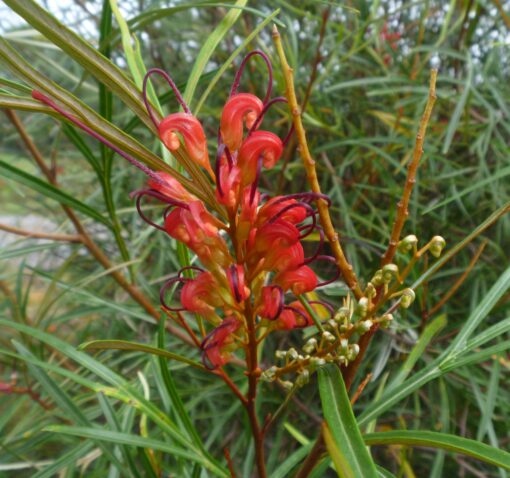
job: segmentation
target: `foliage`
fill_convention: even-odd
[[[507,401],[510,310],[509,128],[508,39],[510,24],[506,2],[362,1],[345,4],[318,1],[292,2],[181,2],[168,6],[159,1],[125,2],[78,2],[53,10],[54,18],[30,0],[5,0],[0,23],[0,105],[7,112],[1,124],[0,178],[3,203],[0,225],[9,235],[0,248],[0,353],[0,476],[231,476],[229,462],[239,477],[255,474],[255,450],[248,418],[236,396],[213,374],[206,373],[181,327],[159,320],[157,289],[191,257],[186,249],[141,222],[129,194],[145,181],[144,176],[118,156],[65,121],[55,121],[55,112],[30,97],[36,87],[145,165],[173,174],[213,209],[215,194],[198,171],[196,177],[163,150],[143,103],[140,82],[147,68],[157,67],[170,72],[212,139],[240,57],[258,47],[273,59],[276,93],[284,95],[288,81],[271,38],[271,23],[277,22],[304,113],[302,118],[320,189],[331,198],[330,216],[363,291],[379,267],[389,240],[428,95],[429,66],[439,67],[434,105],[402,235],[416,235],[421,248],[437,235],[447,240],[439,260],[425,250],[416,261],[399,251],[394,261],[402,272],[411,261],[405,285],[417,295],[410,309],[397,308],[389,329],[376,332],[346,391],[337,368],[323,368],[306,386],[287,389],[276,382],[259,384],[257,411],[260,420],[273,414],[266,450],[268,476],[332,476],[344,466],[343,476],[507,476],[510,411]],[[297,139],[292,139],[279,163],[262,177],[261,188],[272,195],[297,193],[309,189]],[[275,352],[300,347],[312,336],[306,329],[279,333],[265,343],[261,366],[268,370]],[[266,73],[262,62],[250,62],[242,89],[262,96]],[[176,99],[158,80],[149,95],[161,113],[177,111]],[[283,137],[292,121],[283,102],[270,111],[266,120]],[[338,310],[350,294],[346,283],[337,280],[321,292]],[[243,394],[248,388],[242,369],[234,364],[224,367]],[[310,236],[307,251],[313,253],[317,236]],[[6,224],[14,218],[28,218],[20,224]],[[332,276],[326,265],[320,275]],[[47,230],[40,218],[52,221]]]

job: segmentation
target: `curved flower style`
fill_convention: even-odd
[[[195,266],[185,268],[163,285],[160,292],[161,304],[170,316],[184,312],[198,314],[209,324],[210,331],[201,341],[194,335],[194,340],[200,347],[206,368],[215,369],[227,364],[237,349],[244,349],[247,360],[253,362],[251,347],[272,331],[303,328],[314,324],[313,318],[297,298],[335,280],[339,275],[320,283],[312,267],[314,260],[335,262],[327,256],[320,255],[325,234],[317,223],[317,212],[313,205],[319,199],[329,201],[325,196],[312,193],[301,193],[270,198],[259,192],[259,180],[264,171],[274,167],[281,156],[286,142],[273,133],[262,128],[264,116],[272,105],[286,100],[281,97],[270,99],[272,76],[269,60],[262,52],[249,53],[243,62],[221,116],[214,172],[210,165],[205,132],[199,120],[192,114],[169,75],[158,69],[149,70],[143,82],[144,99],[148,113],[158,130],[161,140],[172,153],[179,154],[182,147],[194,165],[209,172],[215,181],[216,211],[224,211],[225,222],[170,174],[151,170],[114,146],[76,118],[64,112],[48,98],[35,91],[33,96],[61,113],[72,122],[110,147],[149,175],[148,187],[131,193],[142,219],[188,247],[196,256],[203,268]],[[174,91],[183,111],[173,113],[158,121],[147,97],[147,83],[152,74],[162,75]],[[269,83],[264,100],[250,93],[238,93],[240,76],[248,59],[254,55],[261,55],[269,69]],[[156,199],[166,206],[160,221],[154,221],[145,214],[142,202],[144,198]],[[305,256],[302,240],[314,232],[318,232],[319,246],[311,256]],[[170,290],[181,283],[180,306],[173,306],[169,301]]]

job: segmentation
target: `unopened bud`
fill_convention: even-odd
[[[299,354],[298,353],[295,348],[290,348],[286,353],[286,358],[292,361],[297,359]]]
[[[322,335],[322,339],[328,342],[334,342],[336,339],[336,337],[332,334],[330,332],[325,331]]]
[[[351,361],[355,360],[359,353],[360,349],[360,348],[358,344],[353,344],[349,346],[349,348],[346,357],[349,361]]]
[[[393,316],[390,312],[390,314],[386,314],[382,316],[380,320],[380,324],[382,328],[388,328],[393,320]]]
[[[349,344],[347,339],[345,338],[343,338],[340,340],[339,349],[343,352],[347,351],[348,347]]]
[[[369,331],[373,325],[373,322],[370,320],[365,320],[363,321],[359,321],[356,328],[357,328],[357,331],[361,334],[363,334]]]
[[[431,239],[430,252],[434,257],[439,258],[443,250],[446,245],[446,242],[444,238],[440,236],[435,236]]]
[[[369,301],[367,297],[362,297],[359,301],[356,308],[356,314],[360,317],[365,318],[368,312],[369,302]]]
[[[383,271],[380,269],[376,271],[370,282],[376,287],[377,287],[381,286],[384,282],[383,277]]]
[[[393,279],[398,273],[398,266],[395,264],[388,264],[383,267],[382,272],[382,278],[384,283],[386,284],[390,283]]]
[[[280,383],[286,391],[291,391],[294,386],[294,384],[290,381],[281,381]]]
[[[376,295],[377,292],[375,286],[370,282],[369,282],[366,287],[365,290],[365,294],[369,299],[373,299]]]
[[[348,307],[341,307],[335,314],[333,319],[337,322],[342,322],[348,320],[350,317],[350,311]]]
[[[418,238],[414,235],[409,235],[404,238],[398,243],[398,250],[403,253],[405,253],[409,252],[414,249],[417,245],[418,241]]]
[[[322,358],[316,357],[312,357],[310,360],[311,365],[315,367],[319,367],[325,365],[326,363],[326,361]]]
[[[403,290],[400,303],[401,307],[408,309],[410,306],[414,301],[415,299],[415,293],[412,289],[408,288]]]
[[[307,341],[303,347],[303,351],[306,353],[310,353],[314,352],[317,346],[317,339],[312,337]]]
[[[275,380],[276,376],[277,368],[276,366],[272,366],[261,373],[260,379],[267,382],[271,382]]]
[[[303,369],[299,374],[297,378],[296,379],[296,386],[298,386],[300,387],[308,383],[309,381],[310,373],[307,369]]]
[[[275,358],[278,359],[283,359],[287,356],[286,355],[287,352],[283,350],[277,350],[275,353]]]

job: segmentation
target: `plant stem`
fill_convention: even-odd
[[[307,478],[313,470],[323,454],[326,450],[325,444],[322,432],[320,432],[318,437],[312,449],[307,457],[301,466],[294,478]]]
[[[261,371],[258,366],[257,347],[257,340],[255,323],[255,319],[249,297],[245,302],[245,313],[247,324],[248,338],[249,342],[246,351],[246,357],[248,369],[247,373],[248,375],[249,387],[247,397],[247,401],[245,405],[249,418],[254,440],[256,461],[259,478],[267,478],[264,453],[264,435],[259,423],[256,412],[256,406],[257,384]]]
[[[301,111],[297,101],[294,85],[293,70],[288,64],[285,53],[282,46],[281,37],[275,24],[273,28],[273,38],[281,63],[286,85],[286,96],[288,100],[289,109],[292,115],[293,121],[301,156],[303,161],[309,183],[313,192],[321,194],[321,191],[315,166],[315,162],[312,157],[307,143],[305,130],[302,122]],[[327,204],[324,200],[318,199],[317,204],[321,224],[331,246],[334,257],[346,283],[353,292],[358,301],[363,295],[355,274],[351,265],[346,258],[339,240],[339,235],[334,229]]]
[[[405,222],[409,214],[408,208],[413,187],[416,181],[416,174],[423,151],[423,146],[428,124],[436,98],[436,90],[435,88],[437,76],[437,70],[432,69],[430,79],[429,94],[425,110],[421,119],[415,143],[412,160],[409,164],[405,186],[401,200],[398,202],[396,215],[388,247],[382,259],[383,266],[392,262],[395,255],[402,230]]]

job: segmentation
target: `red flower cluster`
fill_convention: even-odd
[[[192,279],[182,270],[162,287],[160,294],[162,306],[169,312],[189,311],[200,315],[214,328],[201,342],[203,360],[207,367],[214,368],[224,365],[234,350],[246,343],[248,320],[254,323],[260,338],[273,330],[287,330],[313,325],[312,319],[297,297],[338,278],[338,274],[329,281],[320,283],[310,264],[315,260],[335,261],[328,256],[319,255],[323,242],[323,232],[316,220],[317,212],[312,205],[316,200],[329,200],[326,196],[310,193],[305,193],[269,198],[259,191],[258,185],[261,172],[273,168],[280,158],[291,131],[283,141],[275,134],[260,128],[264,117],[271,105],[287,100],[281,97],[270,100],[272,77],[271,64],[262,52],[254,51],[244,59],[222,112],[218,134],[215,167],[211,168],[206,137],[202,124],[190,111],[171,78],[160,69],[149,70],[144,80],[143,93],[148,113],[158,130],[160,138],[169,151],[185,155],[191,162],[207,171],[215,183],[216,199],[224,214],[218,216],[209,211],[203,201],[188,191],[170,174],[150,170],[113,145],[40,93],[34,91],[34,96],[113,149],[150,176],[148,188],[133,193],[140,216],[147,222],[187,246],[198,258],[202,267],[184,268],[194,270],[196,274]],[[148,79],[153,74],[162,75],[171,86],[183,110],[158,121],[147,98]],[[247,61],[252,55],[260,55],[269,68],[269,84],[264,101],[249,93],[238,93],[240,78]],[[142,210],[143,198],[152,198],[166,204],[161,224],[152,221]],[[318,249],[311,257],[305,257],[301,240],[317,231],[320,242]],[[173,307],[167,303],[169,287],[182,285],[180,295],[181,307]],[[286,306],[286,294],[292,294],[295,298]]]

